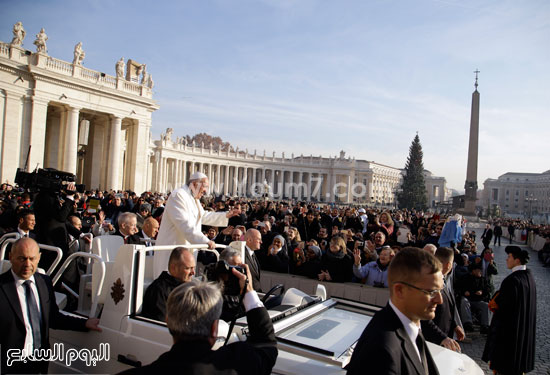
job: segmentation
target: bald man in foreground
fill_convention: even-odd
[[[36,241],[30,238],[22,238],[14,243],[10,255],[11,269],[0,275],[0,340],[2,363],[2,373],[47,373],[48,367],[48,361],[14,361],[11,366],[7,366],[7,352],[11,349],[20,349],[25,357],[35,349],[50,349],[49,334],[49,328],[68,330],[83,331],[93,330],[102,331],[98,326],[99,319],[93,318],[88,319],[72,317],[60,312],[57,305],[51,279],[46,275],[36,273],[37,268],[40,257],[39,247]]]

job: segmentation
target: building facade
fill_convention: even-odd
[[[235,150],[222,151],[221,149],[187,144],[184,137],[173,138],[172,129],[168,129],[151,146],[153,156],[149,168],[152,172],[150,190],[164,192],[168,192],[184,183],[194,171],[200,171],[209,176],[212,191],[218,195],[259,197],[266,194],[275,199],[307,199],[325,202],[358,203],[381,207],[396,207],[396,194],[401,184],[403,170],[370,161],[346,157],[345,152],[341,151],[339,156],[332,157],[295,155],[290,156],[261,153]],[[425,177],[429,206],[433,207],[447,199],[446,180],[442,177],[433,176],[431,172],[426,171]]]
[[[479,205],[485,208],[493,208],[498,207],[502,213],[512,216],[537,217],[544,217],[548,218],[550,215],[550,170],[539,174],[535,173],[517,173],[511,172],[503,174],[496,179],[487,179],[484,183],[484,187]]]
[[[37,36],[35,52],[23,48],[24,30],[19,22],[14,27],[14,38],[11,43],[0,43],[0,182],[13,181],[18,167],[31,171],[38,168],[53,168],[76,174],[80,183],[99,188],[130,189],[138,191],[145,190],[149,176],[147,169],[149,154],[141,150],[148,150],[151,124],[151,113],[159,108],[152,98],[152,78],[143,70],[137,74],[139,68],[129,60],[125,77],[123,60],[116,63],[116,77],[82,67],[85,54],[80,43],[75,46],[73,63],[57,59],[48,55],[44,36]]]

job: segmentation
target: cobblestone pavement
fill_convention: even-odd
[[[535,279],[537,288],[537,328],[535,369],[528,374],[546,375],[550,375],[550,269],[542,267],[541,263],[538,261],[537,252],[529,249],[526,245],[515,241],[514,244],[530,250],[530,260],[527,267],[531,269]],[[486,339],[486,335],[481,335],[477,329],[471,333],[467,333],[467,339],[461,343],[462,351],[475,360],[485,372],[487,374],[493,374],[487,364],[480,359],[483,351]],[[510,241],[503,236],[501,244],[493,247],[495,258],[499,273],[493,277],[496,291],[498,290],[501,282],[511,272],[506,267],[506,254],[504,250]],[[481,240],[480,238],[483,231],[484,224],[479,223],[470,223],[467,229],[470,230],[475,229],[477,236],[478,249],[482,248]]]

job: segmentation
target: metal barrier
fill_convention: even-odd
[[[82,257],[95,260],[95,261],[99,262],[101,274],[98,288],[95,294],[96,295],[92,295],[92,303],[89,317],[95,317],[97,309],[99,295],[102,289],[105,276],[105,264],[103,260],[98,255],[87,253],[81,252],[77,252],[70,255],[65,261],[62,265],[56,275],[51,279],[54,286],[59,280],[61,276],[71,262],[78,257]],[[72,289],[65,285],[69,292],[79,297]]]

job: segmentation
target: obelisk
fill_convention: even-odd
[[[478,76],[479,70],[475,70],[475,90],[472,95],[471,119],[470,124],[469,144],[468,155],[467,172],[465,186],[465,205],[463,213],[466,215],[476,215],[476,205],[478,184],[477,183],[478,151],[479,125],[479,115],[480,95],[477,89],[478,85]]]

